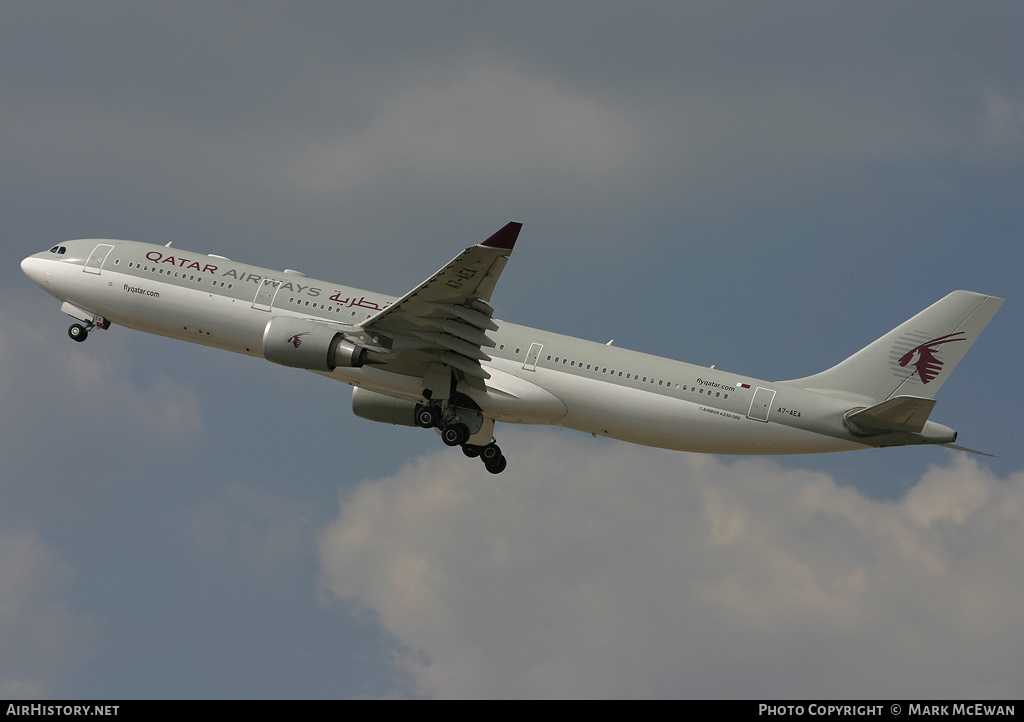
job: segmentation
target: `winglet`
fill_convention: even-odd
[[[512,250],[522,227],[522,223],[510,222],[505,226],[479,245],[488,247],[508,250]]]

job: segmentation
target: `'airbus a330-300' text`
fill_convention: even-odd
[[[500,321],[488,303],[522,227],[511,222],[482,243],[468,248],[421,284],[399,298],[319,280],[291,270],[280,272],[238,263],[221,256],[131,241],[99,239],[72,240],[23,259],[21,268],[38,285],[64,303],[60,309],[77,320],[68,333],[76,342],[112,324],[264,358],[283,365],[312,371],[353,385],[352,407],[357,415],[374,421],[436,429],[444,442],[482,460],[488,472],[501,473],[507,462],[494,437],[495,422],[556,425],[648,446],[721,454],[796,454],[920,444],[954,445],[956,431],[930,420],[936,393],[1003,302],[1001,298],[956,290],[834,367],[806,378],[770,382]]]

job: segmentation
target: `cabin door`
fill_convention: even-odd
[[[99,275],[104,262],[107,256],[113,248],[112,244],[101,244],[97,245],[88,258],[84,267],[84,272]]]

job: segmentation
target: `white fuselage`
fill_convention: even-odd
[[[780,383],[772,383],[500,321],[488,353],[486,390],[464,389],[490,419],[512,423],[557,425],[639,444],[679,450],[726,454],[780,454],[842,451],[870,447],[850,434],[841,420],[852,402]],[[262,358],[263,335],[271,318],[284,315],[344,326],[358,324],[397,300],[393,297],[319,280],[291,271],[279,272],[175,248],[121,240],[82,240],[65,243],[61,254],[43,252],[25,259],[21,267],[36,284],[65,303],[118,325]],[[422,400],[421,378],[368,365],[319,373],[359,387],[410,400]]]

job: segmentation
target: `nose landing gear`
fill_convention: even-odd
[[[83,322],[83,324],[77,323],[71,325],[68,329],[68,334],[71,339],[77,342],[83,342],[88,336],[89,332],[96,328],[106,329],[110,327],[110,322],[102,316],[97,315],[66,302],[62,305],[61,310],[74,318]]]
[[[68,334],[71,339],[77,342],[82,342],[86,340],[90,331],[98,327],[104,329],[108,328],[110,324],[104,319],[97,317],[84,325],[80,324],[72,324],[68,329]]]

